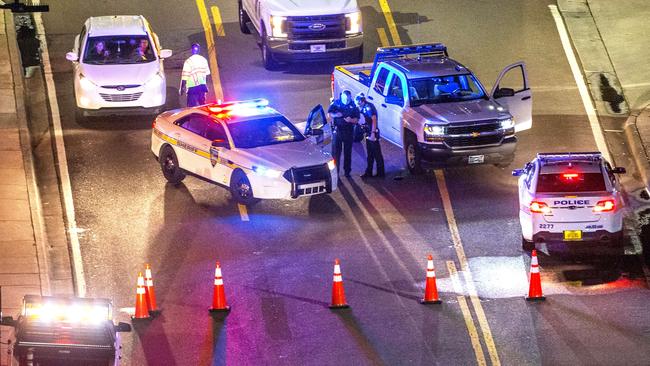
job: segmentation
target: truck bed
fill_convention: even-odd
[[[337,70],[346,75],[367,86],[369,86],[371,81],[370,74],[372,70],[373,63],[363,63],[361,64],[343,65],[335,67]]]

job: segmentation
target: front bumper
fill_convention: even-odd
[[[339,39],[302,40],[298,41],[285,38],[267,38],[267,45],[271,50],[274,59],[281,62],[298,61],[316,61],[327,60],[356,55],[363,46],[363,34],[359,34]],[[325,52],[311,52],[311,45],[325,45],[326,49]]]
[[[434,165],[465,165],[469,164],[468,158],[471,156],[484,155],[484,164],[505,164],[513,162],[517,139],[515,135],[504,139],[500,145],[496,146],[461,148],[453,149],[443,144],[438,144],[418,143],[422,156],[422,160]]]
[[[273,178],[263,177],[254,173],[246,174],[252,187],[254,197],[260,199],[273,199],[290,200],[302,197],[334,192],[337,188],[338,177],[336,170],[330,171],[327,178],[313,182],[306,182],[298,184],[291,182],[283,177]]]
[[[166,83],[164,82],[151,86],[146,84],[135,87],[131,87],[121,90],[99,86],[89,87],[82,87],[77,80],[75,83],[75,96],[77,107],[82,111],[84,115],[106,115],[129,114],[144,114],[157,113],[164,105],[166,101]]]

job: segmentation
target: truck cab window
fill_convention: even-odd
[[[384,91],[387,79],[389,75],[389,70],[385,68],[381,68],[379,71],[378,75],[375,82],[374,89],[378,94],[385,95]]]

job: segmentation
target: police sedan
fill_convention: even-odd
[[[164,177],[172,184],[179,184],[188,173],[229,188],[233,198],[242,204],[249,205],[260,199],[295,199],[299,197],[330,193],[336,189],[338,178],[334,162],[326,147],[331,141],[331,129],[325,118],[323,108],[319,105],[312,110],[302,132],[284,116],[269,106],[265,99],[212,104],[169,111],[161,114],[155,120],[152,132],[151,149],[159,161]]]
[[[623,167],[612,168],[599,151],[589,153],[539,153],[534,160],[526,164],[524,168],[512,171],[514,176],[519,176],[518,184],[520,211],[520,222],[522,229],[522,246],[524,250],[533,250],[538,243],[561,244],[571,247],[601,244],[609,248],[617,250],[623,246],[622,236],[623,230],[623,202],[616,174],[626,173]]]

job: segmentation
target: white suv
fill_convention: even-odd
[[[625,169],[621,167],[612,168],[599,152],[589,153],[540,153],[522,169],[513,170],[513,176],[519,176],[518,186],[519,190],[520,220],[522,231],[522,246],[525,251],[535,249],[535,244],[544,242],[548,245],[561,244],[572,249],[591,249],[597,244],[602,244],[609,249],[620,250],[624,245],[622,240],[623,226],[623,202],[616,174],[625,174]]]
[[[102,114],[141,114],[158,113],[166,100],[166,82],[162,60],[173,55],[171,50],[161,49],[157,35],[153,32],[147,20],[142,16],[100,16],[87,19],[79,35],[75,36],[74,49],[66,54],[66,58],[73,62],[75,98],[79,113],[84,116]]]

